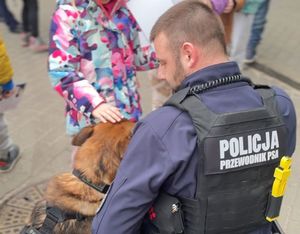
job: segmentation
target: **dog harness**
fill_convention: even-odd
[[[49,234],[53,233],[54,227],[55,229],[56,224],[63,222],[70,219],[75,219],[79,221],[81,221],[88,217],[83,215],[79,213],[72,212],[67,212],[57,207],[47,205],[46,212],[46,217],[42,225],[38,230],[32,226],[28,227],[24,227],[22,231],[21,230],[21,234]],[[96,184],[93,183],[83,175],[83,173],[76,169],[74,169],[72,173],[75,176],[84,183],[96,190],[97,191],[106,194],[110,186],[110,185],[104,183]]]
[[[72,212],[67,212],[57,207],[47,205],[46,212],[46,217],[42,225],[39,229],[37,229],[31,226],[29,227],[25,226],[21,232],[21,234],[49,234],[53,233],[53,231],[57,223],[60,223],[70,219],[76,219],[79,221],[85,220],[84,219],[88,216],[84,216],[78,213]]]

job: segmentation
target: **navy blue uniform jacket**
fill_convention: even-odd
[[[149,209],[160,190],[179,197],[194,198],[196,190],[197,160],[199,156],[196,145],[197,137],[191,119],[187,114],[173,107],[161,107],[139,122],[138,122],[132,139],[122,161],[113,184],[102,207],[93,220],[93,233],[102,234],[131,234],[140,233],[140,229],[143,218]],[[246,110],[262,106],[262,100],[259,94],[246,82],[239,82],[218,87],[204,92],[201,96],[204,103],[213,111],[217,113],[234,112]],[[195,82],[212,80],[227,76],[239,74],[239,69],[234,61],[207,67],[192,74],[183,81],[181,88],[193,85]],[[285,92],[278,88],[273,88],[276,93],[276,98],[285,123],[287,124],[288,129],[289,155],[294,152],[296,137],[296,122],[295,111],[291,100]],[[254,233],[270,233],[261,229]]]

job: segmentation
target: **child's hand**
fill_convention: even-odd
[[[119,109],[107,103],[103,103],[95,109],[93,110],[92,115],[96,118],[98,118],[101,122],[105,123],[108,121],[114,123],[119,122],[121,121],[123,117],[120,112]]]
[[[9,91],[3,91],[1,95],[0,96],[0,100],[7,98],[8,98],[14,94],[15,93],[15,89],[13,89]]]

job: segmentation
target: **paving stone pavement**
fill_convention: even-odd
[[[27,88],[24,94],[24,98],[17,109],[6,113],[6,117],[11,135],[14,140],[22,148],[22,158],[17,164],[14,170],[7,174],[0,174],[0,233],[19,233],[35,202],[41,198],[48,179],[55,174],[66,171],[70,171],[70,157],[71,151],[70,140],[65,134],[65,130],[63,114],[63,101],[52,89],[48,80],[46,63],[47,59],[47,53],[38,54],[32,53],[29,49],[20,47],[20,39],[18,35],[8,33],[4,25],[0,23],[0,33],[4,37],[15,72],[14,78],[17,83],[26,82]],[[284,37],[292,44],[297,44],[300,40],[293,37],[300,34],[295,27],[299,15],[296,11],[299,2],[290,0],[282,1],[274,0],[270,11],[268,26],[264,40],[259,49],[259,62],[263,63],[282,73],[287,72],[283,69],[282,61],[289,61],[285,58],[290,56],[292,61],[299,60],[299,46],[291,47],[295,50],[289,49],[289,43],[282,47],[276,56],[270,52],[277,49]],[[280,223],[287,234],[300,234],[300,166],[299,149],[297,149],[294,158],[292,175],[289,181],[281,212]],[[294,102],[299,116],[300,106],[300,91],[254,69],[250,68],[244,72],[255,81],[259,83],[280,86],[288,92]],[[41,36],[47,41],[50,15],[54,8],[55,1],[45,1],[40,1],[40,20]],[[151,91],[149,81],[144,74],[140,74],[142,100],[142,104],[146,115],[150,110]],[[19,16],[23,1],[10,1],[8,3],[15,14]],[[299,64],[287,63],[290,67],[288,75],[296,79],[295,73],[299,74]],[[278,33],[275,26],[278,22],[280,15],[280,23],[285,33]]]
[[[267,66],[287,76],[293,80],[299,83],[300,65],[299,61],[300,55],[300,32],[299,28],[300,16],[299,12],[300,6],[300,1],[290,0],[281,1],[277,0],[270,0],[270,6],[267,18],[267,23],[261,44],[258,48],[257,59],[258,62]]]

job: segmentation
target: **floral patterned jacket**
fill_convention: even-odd
[[[93,121],[92,113],[93,109],[104,102],[110,103],[120,109],[121,113],[125,118],[136,122],[141,115],[140,97],[137,88],[136,71],[140,71],[152,69],[158,66],[154,51],[149,47],[141,47],[139,39],[140,28],[136,21],[125,5],[122,1],[118,1],[118,8],[111,15],[107,15],[104,8],[98,5],[92,0],[76,0],[76,7],[72,4],[72,0],[57,0],[57,7],[53,15],[51,24],[50,33],[49,58],[48,63],[49,75],[52,84],[55,89],[66,101],[66,118],[67,132],[70,136],[76,134],[79,130]]]

